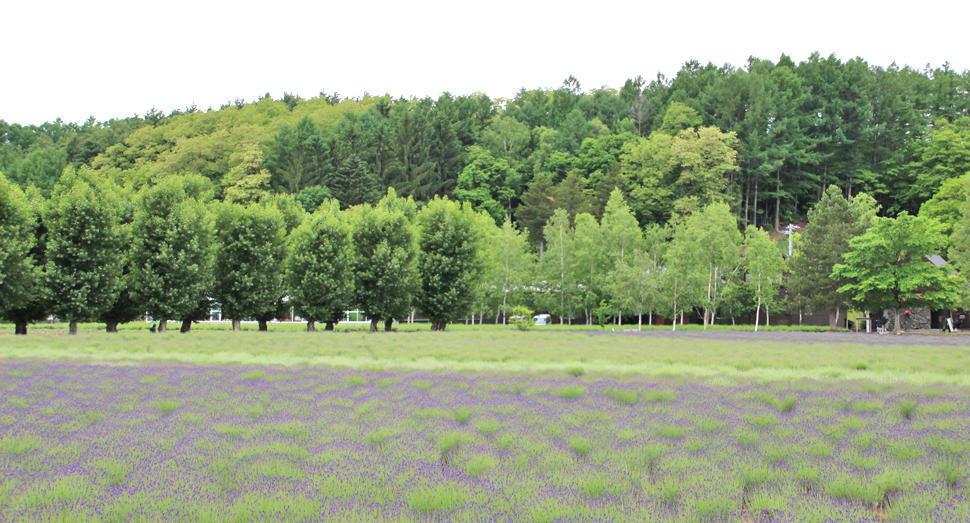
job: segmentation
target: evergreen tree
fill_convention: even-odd
[[[351,302],[353,290],[353,245],[350,225],[346,216],[339,211],[339,204],[332,199],[322,205],[289,236],[286,264],[286,282],[291,302],[297,314],[307,320],[307,331],[315,331],[315,322],[326,322],[326,330],[333,330],[335,324],[343,318],[344,312]]]
[[[556,190],[551,176],[543,175],[538,175],[529,185],[527,190],[522,196],[522,204],[516,209],[515,216],[517,220],[529,232],[529,238],[540,245],[540,255],[542,251],[543,235],[543,228],[557,208],[556,201]]]
[[[93,319],[110,308],[117,297],[122,269],[122,249],[118,226],[120,202],[116,191],[103,181],[99,181],[93,173],[87,172],[74,173],[69,167],[53,189],[52,198],[44,213],[44,221],[48,230],[45,278],[51,301],[51,312],[56,316],[69,321],[69,335],[77,334],[77,321]]]
[[[306,187],[322,183],[331,169],[331,156],[325,140],[320,130],[307,115],[294,126],[283,125],[279,132],[275,135],[273,144],[266,153],[266,164],[272,175],[272,187],[295,195]]]
[[[850,250],[849,243],[851,239],[863,233],[868,221],[864,210],[846,200],[838,186],[830,185],[821,200],[808,214],[808,223],[804,232],[799,234],[794,240],[793,256],[788,261],[790,275],[786,284],[789,291],[795,298],[795,304],[804,312],[828,311],[830,330],[836,330],[840,313],[852,306],[851,295],[838,290],[848,282],[835,277],[832,272],[835,265],[841,263],[845,254]]]
[[[326,183],[330,193],[340,204],[340,209],[346,209],[353,206],[364,204],[376,204],[380,197],[379,185],[376,178],[367,165],[361,158],[352,154],[335,173],[329,177]]]

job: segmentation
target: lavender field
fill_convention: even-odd
[[[259,366],[164,363],[113,364],[19,358],[0,360],[0,521],[842,521],[970,521],[970,405],[965,387],[836,379],[761,381],[738,377],[591,373],[579,364],[562,370],[519,372]]]

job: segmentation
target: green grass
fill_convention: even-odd
[[[860,343],[822,343],[793,346],[770,339],[741,341],[672,337],[659,338],[551,330],[526,333],[502,328],[467,329],[456,324],[453,331],[367,334],[354,332],[312,333],[289,331],[282,326],[270,334],[247,331],[236,333],[198,328],[190,334],[153,335],[141,330],[125,330],[117,334],[94,333],[73,338],[40,335],[23,337],[4,336],[0,349],[0,358],[84,359],[90,361],[175,361],[206,364],[221,363],[301,367],[322,365],[366,369],[445,369],[493,372],[535,372],[556,371],[574,375],[581,371],[583,377],[607,373],[737,378],[784,382],[801,380],[860,379],[876,383],[951,384],[970,387],[970,373],[952,373],[954,365],[970,365],[970,355],[956,348],[944,337],[938,345],[885,344],[873,353],[868,346],[880,338],[863,334],[853,335]],[[854,370],[860,351],[866,351],[867,370]],[[259,369],[238,376],[242,381],[259,379]],[[639,401],[653,401],[650,390]],[[813,357],[803,357],[809,346]],[[352,380],[367,380],[362,375]]]

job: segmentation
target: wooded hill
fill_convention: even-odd
[[[944,221],[956,219],[964,188],[955,180],[970,170],[970,74],[948,68],[874,67],[861,58],[846,60],[814,54],[798,64],[784,54],[777,62],[753,58],[741,68],[688,61],[673,78],[629,78],[619,90],[603,86],[585,91],[573,76],[556,89],[521,89],[513,99],[494,99],[482,93],[406,99],[368,95],[351,99],[325,93],[307,100],[288,93],[276,100],[268,94],[253,102],[239,100],[208,111],[192,107],[164,114],[154,109],[141,116],[80,124],[57,121],[34,127],[0,121],[0,172],[23,187],[34,185],[47,195],[66,166],[87,166],[116,183],[136,189],[176,174],[199,174],[214,181],[218,199],[249,204],[272,192],[292,193],[310,210],[332,195],[345,207],[364,202],[375,203],[389,186],[422,204],[439,194],[471,203],[501,223],[509,212],[536,242],[552,213],[561,207],[571,216],[584,211],[600,217],[613,187],[621,188],[641,226],[667,222],[671,215],[726,202],[742,225],[773,226],[802,221],[830,183],[839,185],[847,196],[864,192],[874,197],[884,215],[915,214],[939,192],[929,211]]]

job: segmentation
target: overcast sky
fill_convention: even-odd
[[[9,1],[4,3],[0,25],[4,42],[0,73],[0,119],[23,124],[37,124],[57,118],[80,122],[93,115],[98,120],[142,114],[153,106],[166,112],[194,104],[203,110],[240,98],[251,101],[268,91],[275,99],[288,91],[309,98],[322,90],[356,98],[366,92],[406,97],[482,91],[493,97],[511,97],[520,88],[558,87],[570,73],[579,79],[584,90],[604,85],[619,88],[627,78],[642,75],[649,80],[659,72],[672,76],[687,59],[742,66],[751,55],[774,60],[786,52],[798,63],[815,51],[848,59],[859,55],[874,65],[905,64],[920,68],[949,61],[958,72],[970,67],[970,46],[961,26],[970,14],[970,1],[947,1],[899,4],[825,0],[810,2],[746,1],[655,2],[651,1],[541,2],[526,0],[475,2],[417,0],[408,2],[210,2],[206,0],[151,2],[92,0],[87,2],[54,0],[46,2]]]

